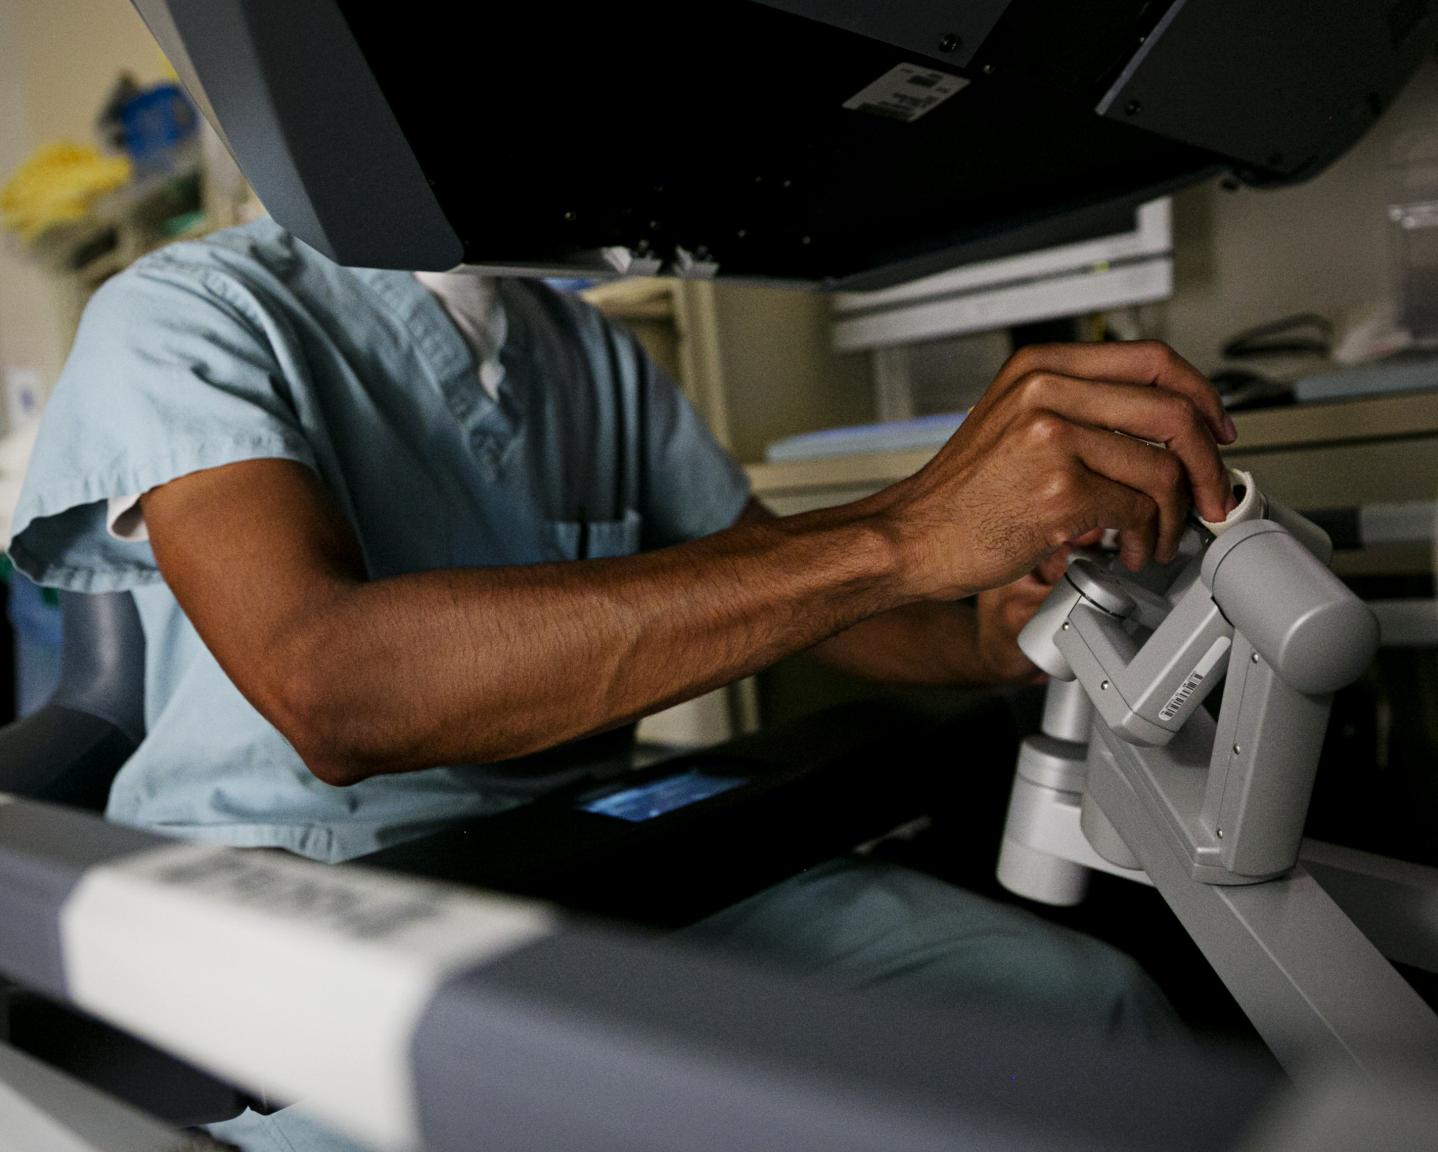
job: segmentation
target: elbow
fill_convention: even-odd
[[[299,660],[290,662],[290,670],[274,685],[264,712],[317,780],[334,787],[349,787],[381,772],[396,770],[385,766],[384,750],[374,747],[374,741],[365,736],[365,725],[354,722],[358,710],[345,682],[312,661]]]
[[[260,707],[317,780],[335,787],[349,787],[374,776],[409,772],[459,760],[466,763],[502,763],[549,749],[558,743],[553,723],[537,724],[531,711],[500,706],[474,709],[489,719],[458,749],[438,726],[438,717],[426,717],[422,711],[396,712],[396,694],[384,682],[363,678],[327,659],[321,647],[309,645],[309,656],[291,651],[283,661],[284,672],[272,681]]]
[[[342,788],[354,785],[380,772],[362,767],[356,759],[330,749],[315,747],[302,747],[291,739],[292,744],[311,774],[324,784]]]

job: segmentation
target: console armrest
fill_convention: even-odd
[[[0,792],[98,811],[103,810],[114,775],[135,750],[136,742],[126,733],[108,721],[90,713],[51,703],[23,720],[0,729]]]

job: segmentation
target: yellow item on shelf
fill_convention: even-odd
[[[91,147],[60,142],[43,146],[26,161],[0,190],[0,221],[5,229],[16,232],[28,242],[55,226],[84,220],[95,198],[129,183],[133,169],[128,158],[103,156]]]

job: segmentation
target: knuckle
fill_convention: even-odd
[[[1020,378],[1016,387],[1017,398],[1026,408],[1044,408],[1051,400],[1054,392],[1055,380],[1051,374],[1037,370],[1024,373]]]
[[[1079,480],[1070,469],[1061,469],[1054,472],[1040,485],[1038,495],[1043,504],[1047,509],[1060,514],[1073,504],[1079,492]]]
[[[1005,363],[1005,369],[1010,378],[1017,379],[1039,369],[1046,363],[1052,363],[1054,349],[1051,345],[1033,344],[1020,348],[1012,353]]]
[[[1024,423],[1024,434],[1030,444],[1040,447],[1051,447],[1060,445],[1067,436],[1067,424],[1062,418],[1050,411],[1043,409],[1037,409],[1028,414]]]
[[[1179,361],[1178,355],[1167,343],[1157,340],[1147,340],[1141,342],[1141,349],[1149,364],[1157,373],[1176,365]]]
[[[1051,550],[1061,547],[1070,538],[1071,533],[1066,521],[1051,524],[1044,532],[1044,541],[1047,548]]]
[[[1036,353],[1033,346],[1027,346],[1017,350],[1010,355],[1005,365],[1006,372],[1015,377],[1021,377],[1031,371],[1036,359]]]

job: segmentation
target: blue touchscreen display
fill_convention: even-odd
[[[583,810],[632,822],[644,822],[738,787],[748,782],[742,778],[711,776],[696,769],[631,788],[580,801],[579,807]]]

